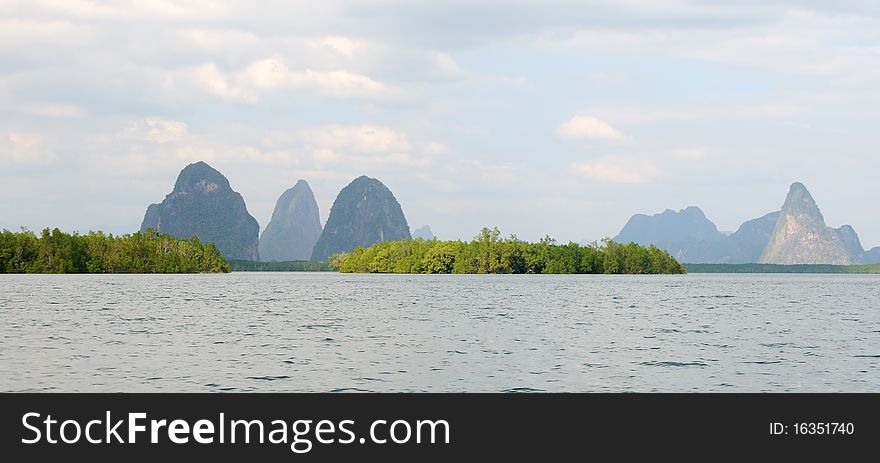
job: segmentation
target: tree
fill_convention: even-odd
[[[548,235],[537,243],[528,243],[520,240],[514,235],[501,239],[499,229],[486,227],[470,242],[429,240],[408,240],[379,242],[367,248],[359,247],[347,254],[337,254],[331,257],[331,266],[343,272],[414,273],[642,273],[684,273],[685,269],[666,252],[655,247],[646,248],[634,243],[624,245],[605,239],[601,245],[594,243],[586,247],[572,242],[560,246]]]
[[[227,272],[231,269],[213,243],[201,243],[197,238],[187,241],[150,231],[116,237],[98,232],[91,232],[86,235],[64,233],[56,228],[50,231],[47,227],[38,237],[26,230],[16,233],[5,230],[0,234],[0,272],[5,273],[149,273],[196,272]]]
[[[445,274],[453,272],[456,257],[457,247],[454,242],[435,242],[422,259],[421,263],[425,273],[434,274]]]

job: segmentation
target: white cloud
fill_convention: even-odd
[[[386,127],[371,125],[357,125],[347,126],[334,124],[314,129],[304,130],[301,135],[303,141],[306,145],[321,149],[343,150],[361,153],[382,153],[406,151],[410,149],[410,143],[404,135]]]
[[[125,128],[117,134],[117,138],[129,140],[137,140],[148,141],[156,143],[164,143],[180,141],[185,139],[188,134],[188,129],[187,124],[178,121],[166,120],[156,117],[148,117],[141,121],[132,122]]]
[[[572,164],[570,167],[574,172],[582,174],[594,180],[612,183],[623,183],[628,184],[649,182],[655,178],[660,174],[659,170],[649,164],[642,162],[617,162],[604,160],[590,163],[580,163]]]
[[[227,100],[255,104],[259,102],[261,93],[272,91],[292,91],[307,92],[333,98],[376,99],[387,93],[388,88],[383,84],[366,76],[342,70],[321,71],[309,69],[299,71],[290,69],[280,57],[275,57],[254,61],[238,72],[223,73],[213,62],[186,70],[185,76],[203,90]]]
[[[441,142],[432,141],[425,144],[423,148],[423,153],[430,155],[434,155],[445,154],[449,152],[449,147],[445,144]]]
[[[168,21],[173,20],[181,21],[198,19],[205,20],[231,18],[232,10],[221,2],[202,0],[190,0],[186,2],[177,2],[169,0],[156,0],[148,2],[127,0],[107,1],[72,0],[36,0],[29,3],[28,7],[41,13],[50,15],[61,14],[85,20],[114,20],[147,19]]]
[[[446,76],[451,77],[461,76],[465,74],[465,72],[456,61],[450,53],[436,52],[435,53],[431,53],[430,58],[433,62],[434,65],[440,73]]]
[[[44,141],[39,135],[29,133],[9,132],[0,138],[0,160],[22,165],[44,165],[53,162],[56,158],[54,151],[47,147]]]
[[[280,58],[270,58],[254,62],[242,71],[241,79],[245,85],[249,84],[256,88],[264,88],[268,89],[283,88],[317,91],[325,95],[335,97],[353,97],[372,98],[381,95],[386,89],[385,85],[368,77],[345,71],[318,71],[307,69],[300,71],[291,71]]]
[[[327,47],[335,52],[344,56],[350,59],[354,57],[355,51],[362,45],[357,41],[346,37],[338,36],[332,36],[312,41],[312,43],[321,46]]]
[[[92,32],[86,27],[67,20],[44,20],[0,18],[0,47],[5,48],[19,48],[24,46],[70,44],[81,45],[93,36]],[[63,42],[58,40],[63,37]]]
[[[700,148],[683,148],[671,151],[674,158],[687,161],[697,161],[705,159],[707,155],[707,150]]]
[[[841,10],[831,14],[826,11],[811,10],[809,5],[787,6],[781,3],[762,7],[742,8],[741,13],[749,14],[760,21],[733,22],[726,26],[713,26],[710,22],[698,27],[677,27],[674,23],[643,26],[617,27],[599,24],[591,27],[580,27],[570,34],[544,33],[533,39],[540,46],[598,50],[604,53],[663,56],[722,66],[731,69],[753,69],[784,76],[802,76],[831,79],[836,85],[872,85],[880,75],[880,52],[877,16],[868,12],[854,13]],[[733,18],[731,12],[724,12],[723,8],[716,13]]]
[[[221,28],[185,28],[170,30],[170,35],[175,42],[185,47],[189,45],[197,49],[217,53],[228,53],[233,50],[261,49],[265,45],[265,39],[251,32],[233,29]]]
[[[576,116],[561,125],[556,129],[556,134],[562,138],[575,139],[585,139],[596,140],[617,141],[625,139],[624,135],[619,131],[600,119],[590,116]]]
[[[49,118],[80,118],[86,115],[86,111],[79,106],[66,104],[41,104],[31,104],[21,105],[19,108],[23,113],[38,117]]]
[[[148,129],[145,138],[150,141],[161,143],[180,140],[184,138],[187,134],[187,125],[182,122],[164,120],[154,117],[145,119]]]
[[[286,65],[278,58],[271,58],[257,61],[252,63],[242,71],[242,77],[250,84],[259,88],[276,88],[286,83],[290,76],[290,72]]]
[[[203,65],[188,69],[184,72],[184,76],[193,82],[196,86],[209,93],[220,97],[229,101],[241,102],[253,104],[257,103],[258,99],[256,95],[243,89],[234,87],[227,80],[214,63],[208,63]]]
[[[316,71],[308,69],[301,72],[293,72],[288,75],[288,81],[294,88],[299,87],[308,90],[316,90],[328,96],[340,98],[350,97],[372,99],[380,96],[387,90],[385,85],[368,77],[345,71]]]

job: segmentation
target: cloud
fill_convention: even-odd
[[[188,134],[188,129],[187,124],[177,121],[166,120],[156,117],[148,117],[141,121],[131,122],[128,126],[118,133],[117,137],[122,139],[147,141],[157,143],[164,143],[180,141],[186,138]]]
[[[449,152],[449,148],[446,144],[441,142],[432,141],[426,143],[423,147],[423,153],[430,155],[435,155],[446,154]]]
[[[343,125],[334,124],[305,130],[296,134],[290,145],[294,153],[310,153],[313,165],[332,168],[341,171],[352,171],[371,172],[377,169],[392,170],[423,168],[430,164],[435,153],[430,144],[416,147],[404,134],[387,127],[367,124],[359,125]]]
[[[328,96],[343,98],[349,97],[374,98],[381,95],[386,89],[385,85],[368,77],[345,71],[336,70],[332,71],[319,71],[308,69],[297,71],[290,70],[280,58],[270,58],[257,61],[251,64],[239,74],[238,79],[243,86],[255,89],[289,89],[315,91]]]
[[[328,96],[339,98],[345,98],[349,97],[371,99],[379,97],[387,90],[385,85],[368,77],[345,71],[318,71],[307,69],[301,72],[292,72],[287,75],[286,83],[293,88],[300,88],[306,90],[314,90]]]
[[[281,58],[275,57],[255,61],[238,71],[224,73],[213,62],[184,70],[184,78],[194,83],[198,88],[229,101],[257,104],[262,94],[273,91],[289,91],[316,94],[332,98],[377,99],[389,92],[387,86],[366,76],[342,70],[323,71],[310,69],[298,70],[291,70]]]
[[[610,141],[619,141],[625,138],[622,133],[605,122],[597,118],[590,116],[576,116],[561,125],[556,129],[556,134],[562,138],[573,139],[601,140]]]
[[[330,36],[311,41],[313,45],[326,47],[343,56],[350,59],[354,57],[356,49],[362,46],[362,44],[355,40],[341,36]]]
[[[676,149],[672,151],[672,156],[676,159],[688,161],[699,161],[705,159],[707,155],[707,150],[700,148],[683,148],[681,149]]]
[[[190,0],[186,2],[178,2],[167,0],[161,0],[145,2],[126,0],[104,1],[99,2],[86,0],[36,0],[31,2],[21,2],[27,4],[27,9],[39,14],[54,15],[60,14],[84,20],[111,21],[120,21],[136,19],[147,20],[174,21],[231,19],[235,11],[223,3],[203,0]]]
[[[183,74],[184,78],[189,80],[199,88],[209,93],[229,101],[256,104],[259,98],[251,91],[242,88],[234,87],[220,71],[214,63],[208,63],[196,67],[185,70]]]
[[[66,104],[37,104],[26,104],[19,107],[20,111],[26,114],[33,116],[45,118],[80,118],[86,115],[86,111],[79,106]]]
[[[93,34],[88,27],[66,20],[42,20],[7,18],[0,18],[0,48],[19,48],[25,46],[33,47],[37,45],[42,46],[59,44],[58,38],[62,36],[67,44],[82,45],[92,38]]]
[[[344,150],[361,153],[384,153],[396,151],[406,151],[410,149],[410,144],[406,136],[390,128],[374,125],[352,125],[348,126],[334,124],[304,131],[300,134],[303,142],[307,145],[319,148],[327,148],[335,150]]]
[[[187,125],[182,122],[164,120],[154,117],[145,119],[145,122],[148,128],[145,137],[147,140],[159,143],[181,140],[187,135]]]
[[[8,132],[4,136],[0,136],[0,160],[20,165],[45,165],[51,163],[56,159],[56,155],[54,151],[47,147],[45,142],[39,135],[27,133],[13,132]]]
[[[603,182],[631,184],[648,182],[659,176],[659,171],[650,164],[631,162],[622,163],[610,161],[598,161],[591,163],[577,163],[570,166],[573,171],[585,175],[594,180]]]
[[[741,21],[731,21],[725,24],[714,24],[706,18],[694,22],[692,27],[679,27],[674,20],[648,24],[619,25],[610,23],[578,26],[573,32],[565,33],[542,31],[532,41],[540,47],[592,50],[619,55],[669,57],[721,67],[727,70],[751,69],[781,76],[796,76],[828,79],[837,85],[872,85],[880,75],[880,54],[877,12],[863,8],[842,8],[831,15],[819,5],[788,5],[784,2],[767,2],[767,5],[739,8],[737,12],[729,11],[730,7],[704,7],[720,17],[747,16]],[[668,18],[683,14],[680,9]],[[642,13],[655,14],[644,9]]]
[[[874,126],[880,104],[880,14],[871,2],[747,2],[739,4],[685,0],[664,3],[634,0],[619,3],[563,0],[418,2],[342,0],[304,2],[217,0],[139,2],[134,0],[0,1],[0,166],[0,175],[18,182],[0,185],[0,217],[46,217],[80,228],[113,223],[128,231],[139,224],[145,202],[156,200],[183,165],[202,158],[218,165],[267,216],[292,176],[317,177],[316,194],[331,196],[352,177],[366,172],[393,183],[419,222],[446,222],[448,236],[470,236],[487,217],[538,232],[601,236],[616,218],[601,211],[606,206],[620,213],[643,209],[646,195],[617,195],[612,205],[596,199],[576,214],[554,198],[601,198],[622,183],[627,191],[658,189],[649,199],[661,205],[695,197],[729,216],[718,224],[730,228],[754,214],[744,204],[759,205],[791,176],[851,196],[828,209],[856,225],[865,243],[880,243],[880,226],[856,206],[878,164]],[[43,209],[29,199],[55,196],[99,206],[93,214],[72,214],[75,209],[47,200]],[[519,194],[541,202],[541,220],[522,222]],[[467,205],[453,214],[433,219],[432,201]],[[49,170],[96,181],[75,185],[45,175]],[[108,202],[136,209],[129,218]],[[728,195],[722,187],[736,183],[737,196]],[[130,188],[139,178],[156,184]]]

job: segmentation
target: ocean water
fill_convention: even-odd
[[[357,275],[329,273],[234,273],[223,275],[0,275],[0,391],[181,391],[325,391],[488,392],[513,391],[590,392],[601,391],[880,392],[880,275],[722,275],[632,276],[574,275]]]

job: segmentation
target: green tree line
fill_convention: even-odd
[[[684,274],[686,269],[667,252],[653,246],[645,247],[634,243],[620,244],[607,239],[585,247],[576,243],[558,244],[548,236],[536,243],[530,243],[518,239],[513,235],[503,239],[498,228],[484,228],[472,241],[410,240],[380,242],[367,248],[359,247],[349,253],[332,255],[328,263],[330,267],[345,273],[419,273],[432,274],[453,273],[464,274],[487,273],[512,274]]]
[[[213,243],[202,243],[196,236],[187,241],[160,234],[151,229],[146,232],[116,236],[99,232],[91,232],[85,235],[64,233],[57,228],[50,231],[47,227],[39,236],[29,231],[13,232],[6,230],[0,231],[0,273],[178,273],[229,272],[230,268]]]

